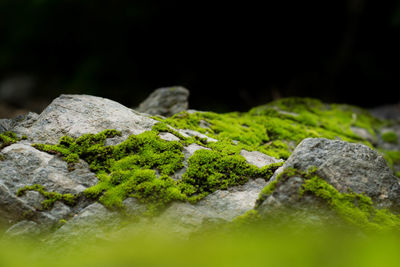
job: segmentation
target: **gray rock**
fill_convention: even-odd
[[[151,130],[156,121],[138,113],[118,103],[111,100],[99,97],[84,95],[61,95],[52,102],[36,119],[31,125],[18,124],[12,130],[17,133],[28,136],[28,140],[34,142],[53,143],[57,143],[61,136],[68,135],[74,137],[78,137],[86,133],[97,133],[107,129],[114,129],[122,131],[123,137],[126,137],[132,134],[139,134],[147,130]]]
[[[81,211],[56,231],[47,242],[51,244],[60,242],[70,244],[78,244],[86,238],[99,239],[103,240],[107,239],[107,235],[110,231],[118,229],[120,227],[121,217],[118,212],[114,212],[109,210],[99,203],[93,203]]]
[[[317,167],[316,174],[323,178],[341,192],[346,192],[351,191],[359,194],[364,193],[371,198],[376,203],[378,207],[387,208],[398,208],[400,204],[400,184],[398,180],[387,165],[383,157],[375,151],[364,145],[335,140],[331,140],[320,138],[309,138],[302,141],[284,164],[284,168],[293,168],[305,171],[312,167]]]
[[[255,180],[251,180],[244,185],[233,187],[226,190],[219,190],[209,195],[197,203],[193,205],[189,203],[176,202],[166,209],[159,217],[155,218],[155,224],[168,227],[170,231],[185,235],[193,232],[199,229],[206,223],[210,221],[231,221],[236,217],[245,213],[253,208],[260,192],[267,183],[262,179],[257,179]]]
[[[178,86],[172,87],[160,88],[151,93],[148,98],[141,103],[136,109],[141,112],[153,115],[171,116],[175,114],[188,109],[188,102],[189,92],[186,88]]]
[[[58,157],[44,152],[39,151],[27,144],[18,143],[9,146],[1,150],[6,159],[0,162],[0,210],[1,218],[9,223],[15,222],[25,218],[27,216],[41,222],[57,221],[59,217],[63,217],[67,215],[66,209],[63,207],[62,215],[58,216],[58,212],[39,211],[43,197],[36,192],[27,192],[24,196],[16,197],[17,190],[27,185],[39,184],[44,186],[46,190],[64,194],[65,193],[79,194],[88,187],[95,185],[97,182],[97,178],[94,173],[90,172],[88,164],[81,160],[77,165],[74,171],[69,171],[66,162],[62,160]]]
[[[161,132],[160,134],[159,132],[159,137],[164,140],[169,141],[179,141],[180,139],[174,135],[170,133],[166,132]]]
[[[123,201],[123,205],[125,208],[125,214],[131,217],[136,217],[141,215],[147,210],[145,204],[139,202],[136,198],[130,197]]]
[[[326,202],[311,194],[307,194],[300,197],[299,192],[304,181],[303,177],[293,176],[286,180],[278,182],[273,193],[265,198],[265,199],[257,208],[259,215],[265,219],[267,223],[285,223],[290,225],[293,222],[298,222],[294,225],[299,225],[300,222],[302,226],[326,226],[337,221],[334,211],[330,210]]]
[[[400,121],[400,102],[399,104],[387,105],[380,106],[372,109],[370,111],[372,115],[376,117],[381,119],[392,120],[396,120]]]
[[[257,151],[254,151],[250,152],[246,150],[241,150],[240,155],[241,155],[245,158],[248,163],[257,166],[255,167],[261,168],[267,165],[273,164],[274,163],[283,162],[283,160],[272,157]]]
[[[30,221],[24,220],[14,225],[8,229],[5,233],[3,238],[8,239],[14,239],[16,238],[21,239],[32,238],[40,234],[41,232],[40,226],[36,223],[32,221]]]
[[[377,138],[368,131],[367,130],[363,128],[357,127],[351,126],[353,127],[350,127],[354,134],[355,134],[365,140],[369,142],[374,145],[378,144],[377,143]]]
[[[207,140],[207,142],[216,142],[219,141],[215,139],[207,136],[208,135],[203,134],[193,130],[187,129],[179,129],[178,132],[185,137],[196,136],[200,138],[203,138]]]
[[[2,133],[9,130],[11,128],[12,120],[10,119],[0,119],[0,133]]]

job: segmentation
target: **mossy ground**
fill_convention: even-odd
[[[97,134],[86,134],[76,139],[66,136],[61,138],[57,145],[34,144],[37,149],[62,156],[72,171],[79,158],[87,161],[92,171],[96,172],[99,179],[98,184],[84,191],[87,197],[97,199],[107,207],[121,209],[125,198],[132,196],[147,204],[150,211],[158,210],[174,200],[195,202],[216,190],[246,183],[249,178],[262,177],[268,180],[280,163],[260,169],[248,164],[240,154],[241,149],[251,151],[256,150],[276,158],[287,159],[297,144],[307,137],[321,137],[361,143],[373,147],[369,142],[353,132],[352,127],[364,128],[371,136],[375,137],[377,130],[385,124],[361,109],[346,105],[328,105],[314,99],[292,98],[279,100],[263,106],[257,107],[245,113],[236,112],[224,114],[210,112],[180,113],[168,118],[153,117],[159,121],[152,130],[129,138],[117,146],[105,146],[105,140],[121,134],[115,130],[107,130]],[[197,150],[188,161],[189,165],[181,180],[173,180],[170,176],[183,167],[183,146],[196,143],[212,150]],[[195,130],[217,140],[217,142],[209,142],[206,138],[186,137],[179,131],[182,129]],[[161,132],[169,132],[178,137],[179,141],[164,141],[157,134]],[[393,152],[384,151],[389,163],[397,162],[397,151]],[[273,182],[267,190],[273,190]]]
[[[154,126],[152,131],[148,131],[138,135],[133,135],[123,142],[115,146],[105,146],[105,140],[121,134],[115,130],[107,130],[97,134],[86,134],[76,139],[66,136],[62,137],[57,145],[33,144],[35,148],[49,153],[58,154],[68,163],[71,170],[80,158],[88,162],[92,171],[96,172],[99,181],[97,185],[87,189],[84,193],[86,197],[96,199],[109,208],[124,209],[123,200],[130,196],[135,197],[147,205],[150,215],[174,200],[196,202],[216,190],[246,183],[249,178],[262,177],[267,180],[282,163],[273,164],[260,168],[251,165],[239,154],[240,150],[233,144],[228,144],[223,140],[209,145],[205,139],[193,137],[187,139],[163,123],[159,123]],[[187,171],[180,180],[174,181],[170,176],[183,167],[184,156],[182,152],[183,146],[192,143],[197,143],[215,150],[198,150],[189,158]],[[180,137],[181,141],[165,141],[159,137],[158,133],[163,131],[170,132]],[[29,188],[25,190],[33,190]]]

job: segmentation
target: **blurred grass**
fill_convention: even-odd
[[[400,266],[400,236],[396,233],[386,233],[366,235],[354,232],[331,230],[312,229],[304,230],[294,227],[289,228],[269,229],[257,227],[251,227],[251,229],[228,232],[209,232],[194,236],[188,239],[182,239],[177,236],[153,231],[139,234],[130,234],[124,233],[122,238],[110,241],[84,242],[73,248],[65,244],[67,248],[57,249],[40,246],[40,241],[36,240],[24,241],[0,241],[0,266]]]

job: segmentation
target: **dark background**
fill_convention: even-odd
[[[186,86],[191,91],[190,108],[219,111],[245,110],[280,97],[293,96],[316,97],[328,102],[343,102],[368,107],[400,102],[400,0],[375,1],[370,0],[282,1],[233,1],[226,3],[219,1],[183,1],[117,0],[113,1],[89,0],[0,0],[0,101],[3,106],[22,108],[38,111],[52,99],[62,93],[83,93],[107,97],[132,107],[138,105],[150,92],[159,87],[178,85]]]

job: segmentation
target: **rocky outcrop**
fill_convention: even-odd
[[[281,113],[273,109],[261,109],[255,113],[222,115],[202,112],[190,112],[165,120],[159,117],[160,122],[143,113],[139,113],[108,99],[83,95],[63,95],[56,99],[40,114],[30,113],[11,120],[0,120],[0,132],[13,131],[17,136],[7,133],[0,140],[3,148],[0,152],[0,223],[10,226],[6,236],[22,236],[53,232],[46,239],[50,242],[72,242],[88,235],[98,239],[107,239],[110,231],[120,231],[127,225],[138,228],[151,225],[156,228],[169,227],[168,231],[186,236],[210,224],[225,224],[255,208],[262,218],[269,220],[279,211],[284,214],[289,209],[294,211],[293,216],[317,224],[333,222],[336,216],[328,202],[312,192],[299,196],[307,177],[301,174],[314,167],[315,174],[340,193],[364,194],[372,199],[375,208],[386,208],[398,213],[400,205],[400,184],[385,160],[380,154],[366,145],[322,138],[302,138],[308,135],[334,138],[339,135],[342,139],[377,145],[385,149],[397,150],[398,143],[383,141],[383,131],[394,131],[395,123],[374,132],[372,127],[361,127],[369,117],[362,117],[362,123],[351,125],[361,116],[336,107],[341,114],[340,123],[347,115],[349,120],[342,129],[318,127],[329,121],[319,122],[316,114],[299,109],[297,117],[280,106]],[[173,96],[186,94],[167,88],[157,92],[151,106],[165,97],[165,90],[172,94],[157,113],[145,112],[168,116],[188,107],[183,101],[173,102]],[[293,168],[299,172],[280,180],[278,175]],[[85,134],[95,134],[111,128],[110,134],[86,135],[80,142],[76,139]],[[321,104],[322,110],[330,116],[332,111]],[[28,139],[18,138],[25,134]],[[43,145],[32,146],[35,142]],[[300,142],[293,152],[296,142]]]
[[[320,138],[310,138],[302,141],[297,147],[292,154],[279,171],[281,173],[287,170],[293,169],[305,172],[312,169],[315,174],[322,178],[341,193],[352,193],[363,194],[371,198],[375,206],[379,208],[387,208],[398,211],[400,206],[400,183],[397,177],[395,177],[382,156],[378,153],[365,145],[352,143],[336,140],[331,140]],[[328,210],[326,202],[312,194],[300,197],[300,192],[305,178],[296,174],[279,182],[274,186],[273,191],[268,193],[263,201],[258,208],[261,215],[266,216],[271,213],[284,207],[289,207],[296,212],[303,211],[319,213]],[[270,181],[272,184],[277,178],[277,174]]]
[[[174,87],[159,88],[149,95],[147,99],[142,102],[136,109],[137,111],[153,115],[170,116],[180,112],[188,109],[188,103],[189,91],[183,87],[178,86]]]

